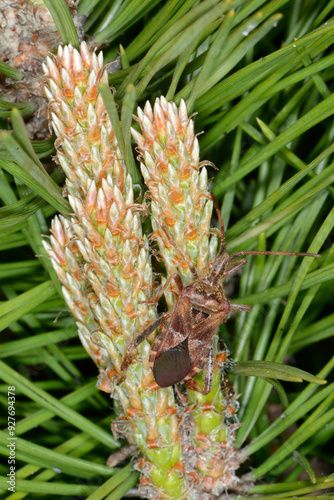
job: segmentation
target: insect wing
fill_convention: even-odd
[[[160,335],[152,349],[152,353],[155,353],[154,360],[153,371],[156,382],[161,387],[167,387],[183,380],[189,373],[191,369],[191,363],[188,345],[188,336],[192,329],[192,320],[189,299],[185,297],[181,297],[178,301],[170,319],[163,329]]]
[[[191,333],[192,319],[190,303],[188,297],[180,297],[172,314],[169,321],[167,322],[152,349],[153,352],[156,352],[156,358],[162,355],[162,353],[175,347],[182,343],[188,336]]]
[[[188,347],[188,337],[183,342],[174,347],[163,352],[160,356],[155,359],[153,370],[154,376],[157,383],[160,387],[167,387],[177,383],[184,379],[189,373],[191,369],[190,357]]]
[[[189,348],[191,366],[196,366],[201,369],[205,363],[207,350],[205,347],[207,345],[211,346],[212,340],[214,335],[222,321],[225,315],[224,312],[212,313],[208,318],[201,320],[193,326],[192,332],[188,339],[188,350]]]

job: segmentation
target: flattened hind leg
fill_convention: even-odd
[[[121,366],[121,370],[124,371],[128,367],[131,362],[131,354],[134,349],[139,345],[164,322],[170,317],[170,313],[166,313],[161,315],[158,319],[154,321],[139,335],[129,344],[125,352],[124,358],[123,362]]]

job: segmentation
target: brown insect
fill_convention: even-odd
[[[162,314],[159,318],[151,323],[127,348],[121,369],[125,370],[131,361],[131,352],[163,323],[162,329],[152,348],[150,362],[156,382],[161,387],[167,387],[182,381],[189,389],[197,391],[205,395],[211,391],[212,383],[213,359],[213,348],[212,343],[214,335],[221,323],[226,322],[231,312],[236,311],[249,311],[251,306],[231,303],[225,296],[223,285],[226,277],[236,272],[246,264],[246,259],[240,257],[247,255],[291,255],[305,257],[319,257],[318,254],[287,252],[257,251],[240,251],[230,255],[226,252],[224,228],[221,216],[217,202],[212,194],[221,228],[221,242],[220,249],[213,263],[209,264],[209,272],[205,277],[199,278],[195,267],[186,258],[169,235],[164,225],[160,224],[169,241],[189,267],[194,277],[194,283],[183,288],[179,274],[175,273],[169,277],[155,299],[147,302],[156,304],[173,279],[179,291],[178,299],[173,311]],[[203,388],[192,378],[204,367]]]

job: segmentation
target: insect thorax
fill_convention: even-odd
[[[196,307],[196,304],[200,304],[212,309],[213,311],[221,308],[223,304],[228,304],[228,300],[226,299],[222,285],[216,281],[207,279],[204,279],[195,281],[192,285],[190,285],[183,290],[184,294],[190,299],[193,306]]]

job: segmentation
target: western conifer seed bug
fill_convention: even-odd
[[[217,201],[213,195],[212,196],[221,227],[221,242],[219,251],[215,259],[209,266],[208,274],[202,278],[199,277],[193,264],[189,262],[169,235],[165,226],[160,224],[169,242],[188,265],[194,277],[194,282],[184,288],[179,274],[175,273],[168,278],[155,299],[145,302],[152,303],[157,303],[172,280],[176,283],[179,293],[177,302],[173,311],[162,314],[158,319],[154,321],[137,337],[128,345],[121,368],[124,371],[131,362],[131,352],[163,323],[165,323],[153,346],[150,357],[150,362],[156,382],[161,387],[167,387],[182,381],[189,389],[197,391],[205,395],[211,391],[213,366],[213,337],[220,324],[227,321],[230,312],[237,311],[249,311],[252,307],[245,305],[231,303],[225,295],[223,285],[226,277],[241,269],[246,263],[245,255],[285,255],[305,257],[321,257],[317,254],[268,251],[242,251],[236,252],[231,255],[226,251],[224,227]],[[192,378],[204,368],[203,379],[203,388]]]

